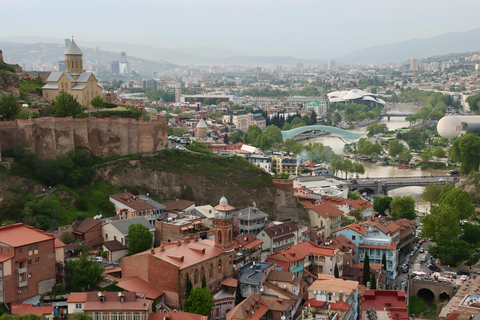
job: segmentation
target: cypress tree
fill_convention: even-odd
[[[372,273],[370,283],[370,289],[375,290],[377,289],[377,287],[375,273]]]
[[[363,268],[363,276],[362,281],[363,285],[367,285],[370,279],[370,267],[369,258],[368,254],[365,254],[365,256]]]
[[[204,288],[208,285],[206,285],[206,280],[205,273],[202,277],[202,282],[201,287]]]
[[[188,298],[193,287],[192,283],[189,277],[189,275],[187,272],[186,277],[186,297]]]
[[[335,278],[340,278],[339,273],[339,271],[337,263],[336,262],[334,269],[334,274]]]

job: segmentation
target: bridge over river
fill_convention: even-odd
[[[443,185],[450,184],[454,186],[458,179],[448,176],[409,176],[407,177],[392,177],[376,178],[353,180],[348,181],[346,184],[351,190],[370,190],[378,194],[387,194],[389,190],[412,186],[426,186],[433,183],[434,184]]]

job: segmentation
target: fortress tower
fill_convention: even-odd
[[[233,240],[232,236],[233,230],[233,213],[234,207],[229,205],[227,200],[225,197],[221,197],[219,205],[218,205],[212,209],[215,211],[214,221],[215,229],[215,246],[219,247],[225,251],[233,250]]]

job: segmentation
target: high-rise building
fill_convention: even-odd
[[[127,57],[126,52],[121,52],[121,55],[119,65],[119,73],[122,74],[129,74],[130,72],[130,65],[127,59]]]
[[[149,78],[151,79],[147,79],[143,80],[142,86],[143,90],[147,90],[145,89],[148,88],[152,89],[157,90],[157,81],[153,79]]]
[[[328,62],[328,70],[334,70],[336,66],[336,61],[332,60]]]
[[[411,71],[417,71],[419,70],[418,59],[412,58],[411,61]]]
[[[66,49],[71,45],[69,44],[73,41],[70,39],[66,38],[65,41],[65,47]]]
[[[116,74],[120,74],[120,72],[119,61],[112,61],[111,64],[111,73]]]
[[[59,60],[59,71],[61,72],[65,72],[66,70],[65,64],[65,60],[61,60],[60,62]]]
[[[181,94],[181,87],[180,83],[176,83],[175,86],[175,102],[180,102]]]

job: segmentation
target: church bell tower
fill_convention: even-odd
[[[64,54],[65,56],[65,71],[72,74],[78,73],[77,74],[84,72],[83,67],[83,54],[82,52],[76,44],[73,38],[70,44],[66,50]]]
[[[234,207],[229,205],[227,199],[224,197],[222,197],[219,204],[212,209],[215,211],[214,221],[215,239],[215,246],[222,248],[225,251],[233,250],[233,213]]]

